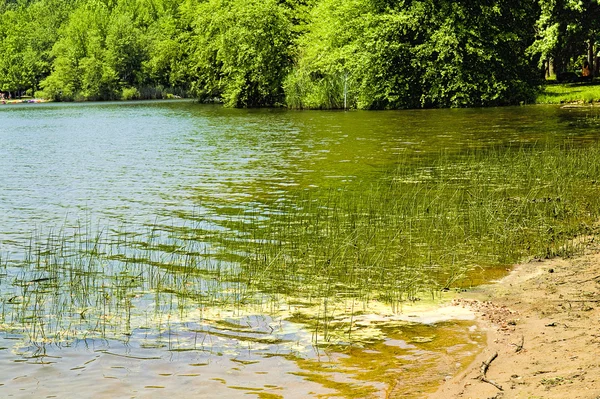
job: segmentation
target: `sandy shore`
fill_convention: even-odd
[[[501,398],[588,399],[600,399],[600,246],[591,242],[584,255],[570,259],[554,259],[541,262],[533,261],[519,265],[506,277],[493,285],[485,286],[463,294],[453,305],[475,309],[481,327],[487,330],[487,347],[466,370],[446,381],[430,399],[468,398],[475,399]],[[489,364],[484,376],[482,374],[484,361]]]

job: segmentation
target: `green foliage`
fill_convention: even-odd
[[[30,0],[21,2],[2,2],[0,11],[0,91],[39,92],[54,100],[74,100],[117,99],[122,97],[124,88],[137,88],[141,98],[192,94],[204,101],[220,101],[229,106],[246,107],[285,105],[292,108],[337,108],[348,107],[371,109],[482,106],[532,102],[539,60],[545,57],[575,60],[585,53],[585,41],[594,39],[600,27],[597,2],[513,0],[491,1],[388,0]]]
[[[126,87],[128,88],[123,88],[122,93],[121,99],[124,100],[135,100],[140,98],[140,93],[137,88],[136,88]]]
[[[146,47],[143,42],[143,35],[139,28],[135,26],[131,16],[124,14],[112,14],[106,36],[106,47],[105,64],[116,73],[119,82],[132,85],[141,83],[142,79],[141,73],[141,67],[146,58]]]
[[[190,79],[188,62],[189,58],[188,53],[189,46],[188,41],[189,33],[184,30],[186,28],[181,26],[181,21],[170,15],[161,16],[161,17],[150,26],[145,34],[148,39],[148,58],[144,61],[142,71],[143,69],[145,79],[157,85],[161,85],[175,87],[188,87]]]
[[[126,93],[132,94],[124,88],[159,85],[170,79],[162,79],[165,74],[163,70],[166,66],[159,63],[156,50],[164,47],[161,42],[170,40],[177,32],[173,30],[162,36],[146,35],[146,32],[155,33],[160,23],[171,16],[168,12],[173,10],[173,5],[166,1],[162,3],[127,1],[120,2],[82,2],[80,6],[70,14],[69,19],[60,29],[60,37],[54,45],[52,52],[54,57],[52,72],[41,84],[44,96],[52,99],[65,101],[78,100],[119,99]],[[161,54],[162,58],[170,56]]]
[[[571,0],[539,0],[540,12],[536,25],[538,34],[529,51],[532,56],[538,59],[540,67],[543,61],[549,58],[553,59],[556,72],[563,72],[576,67],[580,69],[581,65],[576,58],[586,53],[587,46],[597,40],[600,33],[600,6],[596,0],[575,1]]]
[[[83,100],[110,99],[115,98],[115,91],[117,84],[117,73],[105,62],[106,33],[110,16],[107,8],[99,3],[94,5],[83,5],[74,11],[63,28],[61,37],[55,44],[52,51],[54,56],[53,71],[41,84],[47,97],[57,100]]]
[[[241,107],[267,106],[283,103],[282,82],[289,68],[290,62],[291,25],[282,7],[274,0],[211,0],[199,5],[194,30],[196,35],[192,57],[196,70],[194,90],[201,99],[222,98],[226,105]]]
[[[295,108],[341,108],[344,103],[344,88],[348,89],[348,77],[352,83],[357,82],[357,77],[348,73],[358,70],[356,63],[360,57],[356,54],[359,50],[357,41],[362,39],[356,36],[364,33],[364,27],[368,18],[368,7],[358,1],[342,2],[323,0],[312,11],[308,32],[299,39],[299,58],[293,71],[287,78],[284,85],[288,106]],[[356,98],[354,84],[350,84],[351,97]]]
[[[399,4],[368,0],[336,1],[324,0],[314,8],[309,32],[300,40],[301,54],[294,72],[287,78],[285,87],[289,106],[300,108],[340,108],[345,93],[350,107],[365,108],[451,107],[474,105],[492,105],[530,101],[533,95],[534,79],[528,60],[520,56],[531,42],[533,21],[530,4],[506,1],[492,4],[467,2],[407,1]]]
[[[57,27],[66,19],[68,10],[73,1],[49,0],[39,0],[31,3],[3,3],[0,9],[0,90],[5,91],[18,92],[30,89],[33,91],[37,89],[40,80],[49,73],[51,62],[51,49],[58,36]]]
[[[422,79],[424,90],[423,104],[435,106],[500,105],[532,101],[534,96],[534,88],[537,83],[535,71],[529,61],[522,56],[531,43],[533,35],[532,25],[535,17],[535,8],[533,2],[529,1],[522,2],[509,0],[494,2],[481,1],[448,3],[436,9],[436,13],[427,13],[428,16],[435,15],[427,24],[433,28],[428,40],[421,47],[424,57],[422,64],[431,66]]]

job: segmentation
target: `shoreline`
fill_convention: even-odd
[[[48,100],[41,99],[37,98],[29,98],[27,99],[1,99],[0,101],[0,105],[24,104],[26,104],[43,103],[48,102]]]
[[[197,101],[197,99],[189,97],[177,97],[175,98],[159,98],[107,100],[62,101],[56,101],[38,98],[16,99],[0,99],[0,105],[28,104],[49,103],[101,103],[124,102],[151,101],[161,101],[186,100]],[[517,105],[515,104],[503,106],[505,107],[524,106],[556,106],[565,109],[592,108],[596,108],[600,107],[600,102],[595,101],[589,102],[582,99],[575,100],[552,102],[535,102],[528,104]],[[257,109],[266,109],[279,108],[293,111],[297,111],[316,110],[314,109],[300,109],[284,107],[257,107]],[[356,111],[358,109],[345,109],[338,108],[334,109],[316,109],[321,111],[348,111],[352,110]],[[432,108],[410,108],[406,109],[391,109],[387,111],[415,110],[434,109]],[[200,104],[212,104],[223,105],[221,102],[197,102]],[[374,111],[372,110],[366,110],[373,112],[381,112],[381,110]],[[479,107],[469,107],[467,108],[475,109]]]
[[[459,295],[452,306],[471,309],[475,312],[478,325],[487,332],[487,345],[467,368],[446,380],[435,393],[428,395],[428,399],[490,399],[495,398],[600,399],[600,362],[598,358],[600,342],[600,246],[591,241],[583,254],[569,259],[535,260],[515,266],[507,276],[498,281]],[[483,362],[489,364],[482,381]]]

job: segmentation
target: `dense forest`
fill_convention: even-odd
[[[3,0],[0,4],[0,91],[41,97],[61,101],[101,100],[192,96],[204,101],[219,101],[234,107],[283,106],[294,108],[350,108],[379,109],[478,106],[516,104],[531,101],[543,77],[544,66],[551,60],[556,71],[574,69],[586,58],[593,62],[596,37],[600,31],[600,12],[597,0],[578,1],[572,0],[458,0],[40,0]]]

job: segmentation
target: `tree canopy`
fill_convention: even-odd
[[[540,63],[546,59],[552,59],[556,69],[562,72],[567,70],[574,64],[580,63],[580,58],[586,57],[590,63],[594,63],[594,46],[600,33],[600,6],[597,0],[539,0],[540,10],[536,25],[537,31],[537,37],[530,50],[533,55],[539,57]]]
[[[162,97],[170,95],[190,95],[205,101],[219,101],[234,107],[285,106],[296,108],[351,108],[380,109],[480,106],[514,104],[531,101],[539,82],[539,69],[543,61],[552,58],[559,69],[574,67],[583,56],[592,54],[600,28],[600,9],[597,0],[502,0],[493,2],[488,0],[231,0],[4,0],[0,5],[0,91],[36,94],[61,101]]]
[[[531,94],[535,78],[529,59],[521,56],[532,42],[534,21],[531,2],[505,1],[497,2],[479,1],[442,2],[433,0],[411,1],[356,0],[341,2],[333,0],[323,0],[313,9],[312,22],[307,33],[300,38],[297,66],[286,81],[289,105],[295,107],[338,108],[345,101],[359,108],[454,107],[472,105],[493,105],[526,101]]]

